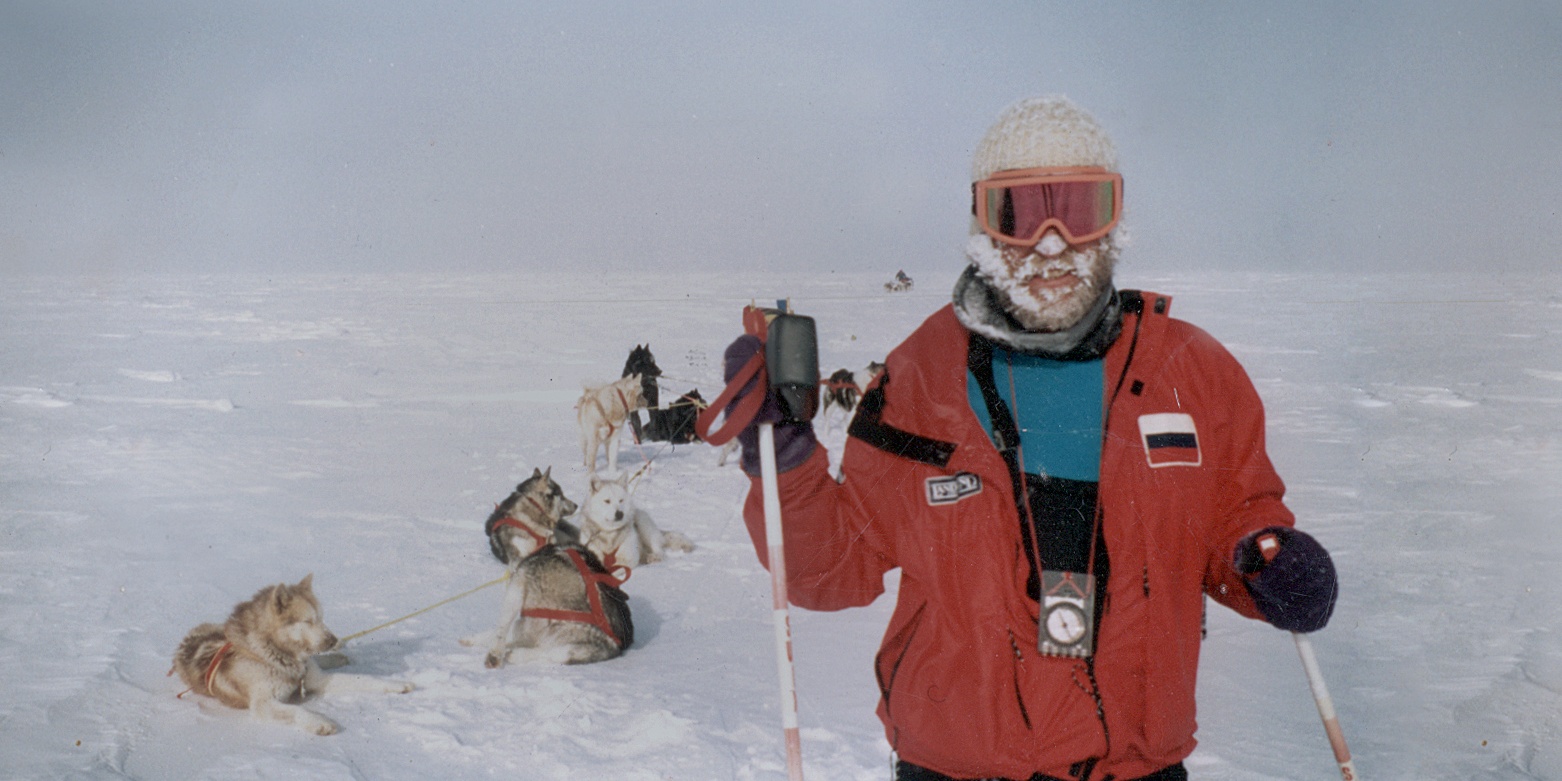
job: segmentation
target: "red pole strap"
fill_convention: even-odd
[[[698,414],[696,421],[696,432],[704,442],[717,446],[725,444],[748,427],[758,413],[765,399],[768,379],[764,364],[764,352],[755,353],[742,367],[714,401]],[[713,429],[717,419],[731,401],[751,383],[756,387],[735,406],[719,428]]]

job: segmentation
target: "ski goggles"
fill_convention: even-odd
[[[1000,242],[1022,248],[1034,247],[1049,228],[1055,228],[1070,245],[1084,244],[1106,235],[1117,224],[1122,208],[1122,175],[1097,167],[1048,167],[1005,171],[973,184],[973,211],[984,232]]]

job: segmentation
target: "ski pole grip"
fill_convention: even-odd
[[[770,386],[778,401],[784,422],[807,422],[813,419],[819,407],[819,367],[815,321],[810,317],[792,314],[779,314],[770,321],[765,346],[765,360]]]

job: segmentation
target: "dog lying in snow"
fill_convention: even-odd
[[[592,474],[596,473],[597,456],[599,449],[605,447],[609,473],[616,473],[619,445],[630,416],[635,411],[644,407],[640,375],[632,374],[610,383],[586,388],[576,406],[584,464]]]
[[[378,679],[371,676],[324,672],[312,657],[335,647],[338,641],[322,621],[320,606],[313,593],[311,574],[296,584],[277,584],[261,589],[248,601],[238,604],[224,624],[201,623],[184,638],[176,652],[170,675],[176,672],[191,692],[214,698],[232,708],[249,710],[256,718],[292,725],[323,736],[336,733],[340,727],[333,721],[296,704],[311,695],[333,691],[404,693],[415,688],[410,683]]]
[[[631,500],[628,475],[622,475],[606,481],[593,476],[590,482],[590,494],[582,510],[580,532],[583,543],[610,571],[620,567],[633,567],[663,560],[667,551],[688,552],[694,550],[694,543],[681,533],[661,530],[648,513],[635,506]]]
[[[509,567],[498,628],[460,639],[463,645],[488,647],[484,665],[492,669],[505,665],[517,651],[524,661],[575,664],[601,661],[616,657],[633,642],[633,624],[625,593],[619,588],[623,579],[610,574],[593,553],[574,542],[579,534],[563,518],[577,509],[550,477],[551,470],[536,471],[497,507],[485,525],[492,553]]]

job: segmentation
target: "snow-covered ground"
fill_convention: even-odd
[[[632,345],[649,342],[667,376],[663,397],[697,386],[708,400],[719,391],[719,360],[745,302],[786,296],[818,322],[824,371],[877,359],[946,299],[953,269],[919,275],[913,292],[886,294],[883,273],[704,278],[572,274],[11,278],[0,292],[0,778],[424,779],[444,778],[783,779],[767,582],[737,515],[747,480],[706,446],[626,448],[621,465],[655,461],[636,498],[665,527],[688,533],[699,549],[637,570],[629,584],[638,644],[619,660],[577,668],[513,666],[493,672],[456,638],[495,624],[500,594],[492,588],[351,642],[350,669],[416,682],[410,695],[341,694],[312,702],[344,730],[322,739],[189,699],[165,672],[179,638],[267,584],[312,574],[332,629],[343,636],[411,612],[500,575],[480,529],[489,510],[535,467],[550,467],[574,500],[585,494],[572,407],[582,381],[616,378]],[[1246,365],[1269,409],[1270,447],[1301,523],[1330,547],[1343,576],[1335,621],[1313,639],[1364,779],[1562,779],[1562,546],[1554,530],[1562,497],[1562,278],[1217,274],[1136,278],[1128,267],[1121,283],[1175,294],[1174,312],[1219,336]],[[1293,646],[1285,634],[1213,609],[1199,692],[1201,746],[1187,763],[1197,780],[1326,779],[1337,776]],[[805,768],[810,779],[885,779],[889,773],[870,663],[890,607],[889,601],[835,615],[793,611]]]

